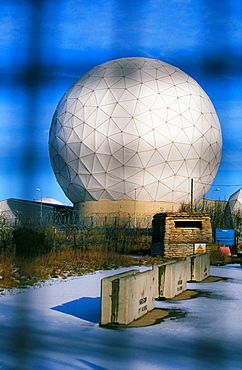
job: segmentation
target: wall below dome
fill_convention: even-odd
[[[103,224],[97,221],[105,218],[111,219],[112,217],[129,218],[131,223],[131,227],[135,225],[135,218],[137,227],[142,227],[147,225],[147,223],[151,223],[154,214],[162,212],[178,212],[181,205],[180,203],[161,202],[147,201],[130,201],[124,200],[116,201],[105,200],[101,201],[90,201],[75,203],[74,206],[74,210],[78,211],[85,217],[93,217],[93,221],[96,225]]]

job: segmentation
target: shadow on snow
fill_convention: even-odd
[[[83,320],[92,322],[93,323],[99,323],[100,321],[100,297],[90,298],[92,297],[82,297],[82,298],[71,301],[55,307],[51,308],[53,310],[61,312],[70,315],[74,316]]]

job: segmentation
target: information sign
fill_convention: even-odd
[[[234,244],[234,242],[235,234],[233,229],[215,229],[215,243],[218,244],[223,244],[229,246],[233,246]]]

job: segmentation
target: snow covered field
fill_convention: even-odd
[[[228,278],[212,283],[189,283],[187,288],[201,292],[198,298],[186,300],[156,302],[155,306],[174,311],[174,318],[168,318],[159,324],[147,327],[127,328],[118,330],[101,328],[99,324],[100,314],[100,284],[103,277],[131,269],[127,268],[113,271],[104,271],[59,282],[52,282],[40,288],[31,288],[17,294],[0,296],[0,369],[54,369],[58,370],[67,369],[113,369],[131,370],[156,369],[242,369],[242,267],[236,264],[219,267],[211,267],[211,275]]]

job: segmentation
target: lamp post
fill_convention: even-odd
[[[137,224],[136,219],[136,195],[137,187],[135,187],[135,194],[134,209],[134,226],[136,229],[136,222]]]
[[[191,179],[191,211],[193,214],[194,210],[194,198],[193,200],[194,194],[194,181],[195,180]]]
[[[213,190],[212,193],[212,200],[214,200],[214,193],[215,191],[219,191],[220,189],[221,188],[217,188]]]
[[[43,209],[42,205],[43,207],[42,200],[42,190],[38,188],[34,189],[37,191],[40,191],[41,199],[40,215],[40,222],[42,226],[42,221],[43,211],[42,207]]]

